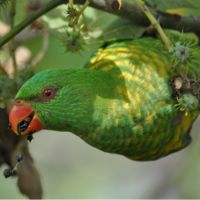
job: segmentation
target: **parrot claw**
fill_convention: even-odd
[[[27,139],[30,143],[34,138],[32,134],[33,133],[28,133],[30,134],[27,136]]]

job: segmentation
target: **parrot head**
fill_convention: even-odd
[[[72,127],[77,128],[83,124],[80,123],[84,123],[84,116],[88,114],[83,112],[90,110],[82,108],[88,104],[85,104],[83,98],[87,98],[89,94],[88,90],[83,86],[84,80],[80,77],[87,77],[87,74],[83,73],[79,70],[54,69],[52,70],[46,70],[36,74],[23,85],[20,89],[16,95],[15,101],[13,106],[9,114],[9,120],[11,128],[15,134],[20,135],[28,135],[37,132],[43,128],[53,130],[63,131],[67,130],[69,131],[73,131]],[[89,101],[87,100],[85,102]]]

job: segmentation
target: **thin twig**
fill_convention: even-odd
[[[75,26],[78,22],[80,17],[83,13],[85,9],[89,6],[90,2],[90,0],[86,0],[84,4],[78,12],[77,15],[70,25],[71,27]]]
[[[69,7],[73,7],[74,1],[73,0],[69,0],[69,4],[68,2]]]
[[[15,42],[14,37],[10,42],[9,46],[9,50],[12,61],[14,76],[14,78],[17,74],[18,69],[16,60],[15,51]],[[14,27],[15,22],[16,8],[16,1],[14,0],[12,0],[11,4],[10,13],[10,23],[11,31]]]
[[[39,10],[35,12],[29,16],[24,20],[20,23],[13,29],[9,32],[3,37],[1,38],[0,43],[0,47],[1,47],[25,28],[31,24],[37,19],[44,14],[51,10],[59,5],[67,1],[63,0],[51,0],[50,2],[45,5]]]
[[[147,17],[151,23],[152,26],[156,29],[167,49],[170,50],[171,46],[171,42],[167,36],[166,35],[159,23],[153,15],[149,9],[145,4],[143,0],[135,0],[138,6],[144,13]]]

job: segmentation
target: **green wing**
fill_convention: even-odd
[[[141,160],[150,160],[159,158],[184,147],[189,144],[190,140],[187,133],[191,126],[191,124],[196,117],[198,113],[188,113],[187,117],[183,112],[177,111],[174,106],[176,102],[172,97],[172,89],[169,84],[170,78],[170,68],[172,64],[169,54],[164,48],[160,41],[150,38],[143,38],[135,41],[121,41],[105,46],[96,53],[87,66],[90,70],[98,70],[106,74],[110,74],[114,80],[113,84],[115,88],[115,93],[111,99],[97,96],[94,103],[95,110],[93,116],[97,128],[88,140],[89,143],[105,151],[122,154],[132,159]]]

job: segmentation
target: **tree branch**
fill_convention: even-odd
[[[147,18],[136,5],[133,0],[130,2],[124,0],[120,9],[119,10],[113,9],[113,4],[114,0],[91,0],[90,6],[97,9],[117,15],[130,20],[133,21],[139,25],[144,26],[148,26],[150,23]],[[199,35],[200,33],[200,17],[188,16],[183,16],[173,15],[165,13],[160,12],[155,10],[150,10],[159,21],[162,27],[165,28],[170,28],[181,31],[188,32],[194,32]],[[39,10],[34,13],[30,16],[28,16],[25,20],[20,23],[0,40],[0,47],[1,47],[14,37],[26,27],[32,23],[38,18],[49,11],[60,5],[68,2],[68,0],[51,0]],[[82,4],[86,1],[84,0],[75,0],[74,2],[77,4]]]
[[[59,5],[60,5],[67,1],[65,0],[52,0],[45,5],[39,10],[29,16],[23,21],[16,26],[5,35],[0,41],[0,47],[1,47],[5,44],[11,39],[14,37],[25,28],[29,25],[31,24],[37,19],[44,14],[51,10]]]
[[[172,45],[170,40],[165,33],[160,24],[158,21],[151,12],[149,8],[146,5],[143,0],[135,0],[138,6],[143,12],[147,17],[151,23],[151,25],[155,28],[159,35],[162,41],[165,45],[165,46],[169,51],[171,47],[171,45]]]
[[[15,53],[15,42],[13,38],[10,42],[9,48],[11,59],[12,57],[12,62],[13,66],[14,78],[17,74],[17,65]],[[12,1],[11,3],[10,14],[10,26],[12,30],[14,27],[15,22],[16,8],[16,1]]]
[[[149,21],[142,11],[138,8],[135,2],[135,0],[132,0],[132,2],[123,1],[122,5],[120,10],[113,10],[112,7],[112,0],[93,0],[90,6],[122,17],[130,20],[137,24],[142,26],[146,26],[151,25]],[[193,32],[199,35],[200,33],[200,17],[198,16],[181,16],[173,14],[164,13],[156,10],[151,9],[151,11],[154,15],[156,19],[158,19],[160,23],[163,28],[169,28],[181,31],[188,32]]]

